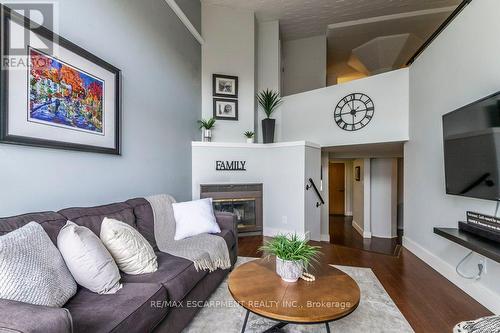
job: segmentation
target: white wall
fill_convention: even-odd
[[[327,53],[326,46],[326,35],[317,36],[287,41],[283,42],[284,73],[283,74],[283,95],[285,96],[303,92],[324,87],[326,86]]]
[[[373,236],[385,238],[397,237],[397,159],[371,159],[371,231]]]
[[[170,193],[180,200],[190,199],[191,160],[190,143],[198,134],[196,122],[200,115],[200,93],[201,53],[200,46],[178,18],[164,1],[146,0],[140,2],[132,0],[65,0],[58,2],[59,12],[59,34],[74,43],[119,68],[122,72],[122,156],[116,156],[0,144],[0,216],[20,214],[32,211],[55,210],[71,206],[82,206],[103,204],[156,193]],[[201,8],[191,5],[191,15]]]
[[[281,73],[280,66],[281,62],[280,47],[280,38],[279,21],[268,21],[264,22],[257,22],[257,93],[265,89],[269,89],[280,92]],[[257,136],[257,142],[263,142],[261,121],[265,118],[265,113],[256,106],[257,110],[257,124],[256,128]],[[275,136],[275,142],[280,141],[281,133],[281,119],[280,112],[276,111],[272,118],[276,119]]]
[[[353,171],[353,161],[349,160],[348,160],[344,162],[346,167],[345,170],[345,215],[347,216],[351,216],[353,215],[352,210],[353,210],[352,205],[352,197],[354,176]]]
[[[305,190],[306,180],[310,177],[314,179],[315,183],[319,185],[320,162],[320,147],[311,143],[301,142],[274,144],[252,144],[208,143],[192,142],[192,187],[193,199],[199,198],[200,192],[200,184],[237,183],[263,183],[263,206],[264,228],[263,232],[265,236],[273,236],[279,233],[297,233],[305,236],[309,231],[311,240],[319,240],[320,208],[310,209],[310,203],[314,198],[314,192]],[[215,171],[215,160],[241,160],[246,161],[246,171]]]
[[[336,85],[286,97],[281,108],[282,116],[282,141],[309,140],[324,146],[331,146],[398,141],[408,141],[409,84],[409,69],[402,69],[342,84]],[[333,113],[336,105],[343,97],[354,92],[364,93],[372,98],[375,106],[375,112],[372,121],[363,129],[351,132],[340,129],[335,122]]]
[[[321,206],[317,207],[317,203],[321,203],[313,188],[309,188],[304,194],[305,198],[304,202],[305,204],[304,211],[305,229],[309,234],[309,239],[320,241],[321,239]],[[305,146],[305,183],[310,185],[309,178],[313,180],[319,192],[321,167],[321,149],[318,147]]]
[[[358,181],[354,180],[353,185],[353,190],[352,194],[353,198],[353,205],[352,209],[353,217],[353,226],[362,236],[364,232],[364,218],[365,212],[364,207],[365,199],[364,188],[365,190],[364,181],[364,159],[358,159],[353,161],[353,169],[352,173],[354,179],[355,171],[355,167],[360,167],[360,180]]]
[[[330,160],[328,152],[322,151],[321,156],[322,179],[321,188],[321,192],[322,196],[325,201],[325,205],[322,206],[321,211],[321,240],[329,242],[330,241],[329,226],[329,168]]]
[[[500,313],[500,285],[498,281],[500,274],[500,264],[487,260],[487,272],[480,281],[471,281],[458,277],[455,271],[455,265],[468,253],[466,249],[434,234],[433,226],[457,227],[457,221],[464,219],[466,209],[493,215],[496,202],[445,195],[442,126],[441,115],[500,90],[500,21],[497,16],[500,11],[500,0],[481,0],[472,2],[440,35],[413,64],[410,69],[410,140],[405,146],[405,206],[404,210],[405,222],[405,234],[404,245],[451,281],[496,313]],[[476,255],[464,269],[470,274],[476,274],[478,259]]]
[[[213,116],[213,101],[212,74],[225,74],[239,77],[239,117],[239,121],[217,120],[213,134],[213,141],[238,142],[243,142],[247,139],[243,136],[244,131],[254,130],[255,99],[255,26],[254,13],[248,10],[236,9],[220,6],[215,6],[202,3],[202,35],[205,41],[202,47],[202,118],[209,118]]]

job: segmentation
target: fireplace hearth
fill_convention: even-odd
[[[213,198],[214,211],[230,212],[236,215],[239,236],[245,236],[262,235],[262,224],[263,216],[262,203],[263,199],[262,184],[204,184],[200,186],[200,198]]]

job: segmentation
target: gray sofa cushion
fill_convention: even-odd
[[[160,283],[167,289],[169,301],[181,301],[196,285],[200,281],[207,275],[207,271],[196,271],[193,262],[183,258],[178,257],[162,252],[157,252],[158,268],[156,272],[147,274],[135,275],[122,274],[122,281],[132,283]]]
[[[233,233],[231,230],[223,229],[222,228],[221,233],[215,234],[223,238],[225,241],[228,247],[228,249],[230,249],[235,245],[236,241]]]
[[[151,245],[155,251],[159,251],[155,238],[154,231],[154,218],[152,209],[150,203],[146,199],[142,198],[137,198],[129,200],[125,202],[132,207],[136,218],[136,225],[138,230],[148,241]]]
[[[107,295],[100,295],[89,291],[85,289],[81,289],[65,306],[70,312],[73,319],[74,333],[80,333],[120,332],[135,333],[151,332],[160,322],[166,315],[168,311],[166,304],[157,303],[167,301],[167,292],[160,284],[134,283],[124,283],[123,288],[115,294]]]
[[[93,231],[99,237],[102,222],[105,217],[112,218],[121,221],[130,225],[136,228],[135,218],[132,207],[125,203],[115,203],[112,204],[94,207],[82,208],[72,208],[64,209],[58,212],[67,219],[79,225],[83,225]]]
[[[0,328],[0,332],[9,332],[42,333],[46,332],[57,333],[72,333],[72,322],[70,314],[67,309],[34,305],[15,301],[0,299]]]
[[[12,217],[0,218],[0,236],[1,236],[17,229],[33,221],[39,223],[44,229],[55,246],[57,243],[57,236],[62,227],[66,224],[66,218],[60,214],[55,212],[41,212],[39,213],[31,213]]]

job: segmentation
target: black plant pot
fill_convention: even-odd
[[[274,119],[267,118],[262,120],[262,124],[263,140],[264,143],[273,143],[274,141],[275,123],[275,119]]]

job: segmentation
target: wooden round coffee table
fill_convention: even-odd
[[[360,300],[360,290],[357,284],[350,276],[339,270],[327,265],[323,265],[312,272],[316,277],[316,282],[307,282],[301,279],[295,283],[284,282],[275,272],[275,260],[258,259],[239,266],[230,274],[228,281],[229,290],[232,297],[247,310],[241,333],[245,331],[249,313],[251,312],[266,318],[279,321],[276,325],[264,332],[279,332],[281,328],[290,323],[295,324],[325,324],[327,332],[330,332],[329,322],[345,317],[356,309]]]

